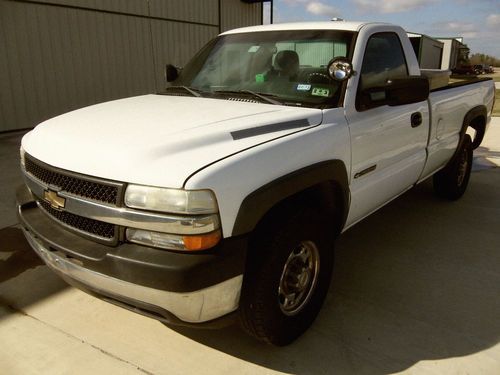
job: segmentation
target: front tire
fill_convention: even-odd
[[[450,200],[457,200],[464,194],[469,182],[472,165],[473,155],[473,149],[471,137],[467,134],[466,134],[458,152],[448,166],[435,174],[433,178],[433,185],[435,193],[442,198]]]
[[[268,226],[258,233],[249,250],[249,254],[240,303],[240,320],[245,331],[257,339],[278,346],[287,345],[301,335],[314,321],[322,305],[329,287],[333,265],[333,228],[328,225],[329,221],[316,211],[306,208],[295,214],[280,216],[279,223]]]

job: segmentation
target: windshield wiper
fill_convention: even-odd
[[[215,93],[226,94],[249,94],[266,102],[270,104],[279,105],[283,104],[277,100],[271,98],[268,96],[272,96],[274,97],[276,95],[270,94],[259,93],[249,90],[217,90],[213,92]]]
[[[185,86],[178,85],[180,86],[170,86],[166,87],[166,90],[176,90],[181,89],[187,92],[193,96],[196,97],[201,97],[201,94],[196,90],[192,88]]]

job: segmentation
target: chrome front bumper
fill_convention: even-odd
[[[243,276],[240,275],[204,289],[186,293],[179,293],[160,290],[131,283],[89,270],[80,266],[70,259],[49,250],[27,230],[23,228],[24,234],[32,247],[51,269],[62,276],[76,281],[92,290],[96,290],[127,299],[131,299],[159,307],[173,314],[182,321],[193,323],[200,323],[210,321],[237,310],[238,306]]]

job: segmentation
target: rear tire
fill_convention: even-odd
[[[287,345],[296,339],[313,323],[324,301],[330,282],[334,259],[333,246],[334,240],[333,227],[329,227],[329,221],[322,215],[310,208],[304,208],[295,214],[283,215],[270,226],[265,225],[250,246],[240,303],[240,316],[243,329],[252,336],[262,341],[279,346]]]
[[[442,198],[450,200],[457,200],[464,194],[468,184],[470,176],[473,156],[473,150],[471,137],[467,134],[466,134],[458,152],[448,166],[436,173],[433,177],[433,185],[435,193]]]

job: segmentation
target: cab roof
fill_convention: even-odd
[[[235,29],[227,31],[221,34],[222,35],[251,32],[274,31],[297,30],[332,30],[355,31],[359,31],[364,26],[370,24],[383,24],[385,23],[362,22],[332,21],[327,22],[306,22],[286,23],[282,23],[266,25],[253,26]]]

